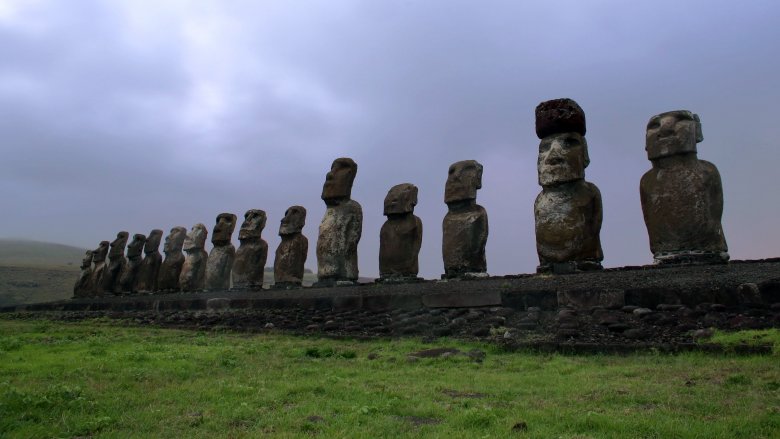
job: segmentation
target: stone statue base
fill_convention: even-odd
[[[358,285],[357,280],[340,279],[332,278],[324,278],[326,279],[321,279],[314,283],[311,287],[317,288],[324,287],[347,286],[353,286]]]
[[[270,286],[271,289],[278,290],[288,290],[304,288],[303,287],[301,283],[291,282],[277,282]]]
[[[420,277],[414,276],[391,275],[387,276],[381,277],[375,280],[375,283],[384,284],[398,284],[417,283],[425,281],[425,279]]]
[[[590,261],[587,260],[583,261],[572,261],[551,263],[543,264],[537,267],[536,272],[540,274],[546,273],[553,274],[571,274],[580,272],[595,271],[602,270],[603,267],[599,261]]]
[[[731,256],[726,252],[689,251],[682,251],[680,252],[659,253],[654,256],[654,264],[659,265],[693,265],[716,264],[727,264]]]
[[[491,276],[486,272],[463,272],[451,271],[441,275],[441,280],[470,280],[485,279]]]

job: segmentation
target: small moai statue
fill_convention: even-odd
[[[92,261],[94,265],[91,276],[90,285],[92,290],[89,295],[102,296],[104,293],[104,279],[106,271],[106,260],[110,245],[109,241],[101,241],[98,246],[93,252]]]
[[[205,286],[207,262],[209,256],[205,249],[206,240],[208,235],[208,231],[205,225],[199,223],[194,225],[184,240],[183,249],[186,255],[179,279],[179,284],[182,292],[193,292],[203,290]]]
[[[157,281],[162,261],[162,256],[159,251],[159,247],[162,239],[163,231],[159,229],[153,229],[150,233],[144,245],[143,251],[144,255],[139,272],[136,279],[135,291],[146,293],[152,292],[157,290]]]
[[[418,257],[421,246],[423,229],[421,219],[413,214],[418,198],[418,189],[414,184],[404,183],[391,187],[384,201],[384,214],[387,218],[380,231],[379,267],[380,273],[379,282],[414,282],[423,280],[417,277],[419,271]]]
[[[276,250],[274,265],[274,288],[296,288],[302,285],[305,263],[308,253],[308,240],[302,233],[306,218],[306,208],[296,205],[287,209],[280,225],[279,234],[281,241]]]
[[[143,248],[146,241],[146,236],[142,234],[134,234],[132,240],[127,246],[127,261],[120,276],[119,284],[121,293],[134,293],[138,291],[135,288],[138,275],[142,262]]]
[[[488,277],[485,250],[488,234],[488,218],[486,210],[476,203],[477,191],[481,186],[483,166],[475,160],[466,160],[453,163],[449,168],[445,191],[444,200],[448,207],[448,211],[443,220],[443,231],[442,250],[445,272],[441,279]]]
[[[681,110],[662,113],[652,117],[647,125],[645,146],[652,168],[643,175],[640,182],[640,195],[645,223],[648,231],[650,246],[656,264],[689,264],[726,263],[729,259],[728,250],[721,223],[723,207],[723,195],[721,179],[717,168],[710,162],[698,159],[696,145],[703,140],[703,136],[699,116],[689,111]]]
[[[93,295],[94,291],[94,287],[92,284],[92,264],[94,252],[93,250],[87,250],[81,264],[80,269],[81,269],[79,277],[74,287],[74,293],[73,298],[87,297]]]
[[[565,98],[542,102],[536,108],[536,133],[540,140],[537,165],[538,182],[542,189],[534,205],[536,243],[540,264],[536,272],[561,274],[602,269],[603,255],[600,240],[600,231],[603,213],[600,191],[595,185],[585,180],[585,169],[589,163],[587,144],[585,137],[586,129],[584,110],[573,100]]]
[[[215,225],[213,229],[212,240],[213,247],[209,255],[206,270],[206,281],[205,288],[208,290],[226,290],[230,288],[231,274],[235,258],[236,251],[231,242],[231,238],[234,231],[237,220],[236,214],[228,213],[222,213],[217,216]]]
[[[236,252],[233,267],[233,289],[262,290],[268,251],[268,244],[261,236],[266,224],[267,216],[265,211],[257,209],[250,209],[245,213],[243,222],[239,231],[239,237],[240,245]]]
[[[351,158],[337,158],[332,164],[331,170],[327,173],[321,196],[327,207],[326,212],[320,225],[316,251],[318,267],[318,281],[315,286],[351,285],[358,281],[358,261],[357,248],[362,232],[362,208],[360,204],[350,198],[352,187],[357,171],[357,165]]]
[[[171,229],[164,242],[163,249],[165,257],[160,267],[157,277],[156,288],[152,291],[169,292],[174,292],[180,290],[179,280],[185,259],[182,249],[187,233],[186,227],[176,226]]]
[[[125,231],[119,231],[115,240],[111,242],[108,255],[109,263],[103,278],[103,292],[117,294],[121,293],[120,277],[125,268],[127,261],[125,257],[125,248],[129,237],[129,233]]]

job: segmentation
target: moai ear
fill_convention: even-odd
[[[693,118],[696,124],[696,143],[699,143],[703,141],[703,134],[700,119],[698,115],[699,114],[693,114]]]
[[[586,169],[589,165],[590,161],[589,157],[587,141],[583,135],[582,140],[583,161],[583,165]]]

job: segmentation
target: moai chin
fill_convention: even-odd
[[[182,292],[193,292],[205,289],[206,271],[208,258],[208,254],[205,249],[205,245],[208,235],[208,231],[205,225],[199,223],[194,225],[184,240],[183,249],[186,255],[179,278],[179,284]]]
[[[92,295],[94,288],[92,284],[92,263],[94,252],[93,250],[87,250],[81,264],[80,269],[81,269],[79,277],[74,287],[74,298],[87,297]]]
[[[157,290],[157,281],[162,261],[162,257],[159,251],[159,247],[161,242],[163,231],[159,229],[153,229],[150,233],[143,247],[144,256],[136,280],[134,289],[139,292],[146,293]]]
[[[274,288],[296,288],[302,285],[306,261],[308,253],[308,240],[302,233],[306,217],[306,208],[297,205],[289,207],[280,223],[279,234],[281,241],[276,250],[274,265]]]
[[[165,257],[161,265],[157,276],[156,287],[153,291],[170,292],[179,291],[180,287],[179,280],[185,259],[184,255],[182,252],[183,244],[187,234],[186,227],[176,226],[171,229],[164,242],[163,249]]]
[[[697,158],[697,145],[703,138],[699,117],[690,111],[680,110],[662,113],[652,117],[647,125],[645,146],[652,168],[643,175],[640,182],[640,195],[645,223],[648,231],[650,246],[656,264],[681,264],[724,263],[729,260],[728,250],[721,223],[723,207],[723,196],[721,179],[718,170],[712,163]]]
[[[93,252],[92,261],[94,265],[92,272],[90,283],[92,290],[90,295],[102,296],[104,293],[104,279],[106,271],[106,260],[110,245],[109,241],[101,241],[98,246]]]
[[[266,241],[262,239],[261,235],[266,225],[267,217],[265,210],[251,209],[245,213],[243,222],[239,231],[240,246],[236,252],[233,267],[233,289],[242,289],[261,290],[263,285],[265,264],[267,260],[268,246]]]
[[[596,186],[584,179],[589,160],[585,135],[586,129],[584,112],[574,100],[564,98],[543,102],[536,107],[536,132],[540,140],[537,165],[538,182],[542,189],[534,204],[536,243],[540,264],[536,272],[566,273],[601,269],[603,257],[600,240],[600,230],[602,222],[602,205],[600,192]]]
[[[206,281],[205,288],[208,290],[226,290],[230,288],[231,275],[236,251],[231,242],[231,238],[235,228],[237,220],[236,214],[228,213],[222,213],[217,216],[215,225],[213,229],[212,240],[213,247],[208,258],[206,273]]]
[[[443,220],[443,231],[442,250],[445,272],[442,279],[457,278],[487,277],[487,267],[485,253],[485,248],[488,236],[488,217],[485,209],[476,203],[477,191],[481,186],[483,166],[475,160],[466,160],[454,163],[449,167],[448,176],[445,188],[444,200],[448,207],[448,211]]]
[[[146,242],[146,236],[142,234],[134,234],[133,239],[127,247],[127,261],[120,276],[120,291],[123,293],[133,293],[137,292],[135,286],[142,262],[143,249]]]
[[[318,262],[318,279],[317,286],[330,286],[340,284],[354,284],[358,278],[358,264],[357,249],[362,231],[362,209],[360,204],[350,198],[352,186],[357,172],[357,165],[351,158],[337,158],[332,164],[331,170],[327,173],[321,197],[327,206],[326,212],[320,225],[316,251]]]
[[[111,242],[108,255],[109,263],[103,278],[103,288],[104,292],[117,294],[121,293],[120,277],[127,263],[124,253],[129,235],[127,231],[120,231],[115,240]]]
[[[416,276],[419,270],[418,257],[421,246],[423,229],[421,219],[413,214],[418,198],[418,189],[414,184],[404,183],[392,187],[388,192],[384,202],[384,214],[387,218],[380,231],[379,267],[381,275],[377,282],[414,282],[422,280]]]

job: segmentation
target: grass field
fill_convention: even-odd
[[[740,357],[687,354],[683,355],[575,356],[502,352],[493,347],[442,340],[430,345],[416,340],[342,341],[271,334],[255,335],[123,327],[103,320],[69,324],[40,321],[16,321],[0,318],[0,437],[185,437],[189,438],[304,437],[623,438],[773,438],[780,436],[780,369],[777,355]],[[409,360],[408,353],[435,347],[454,347],[464,352],[479,348],[488,354],[481,363],[465,355]],[[761,336],[766,340],[779,340],[776,329]]]

